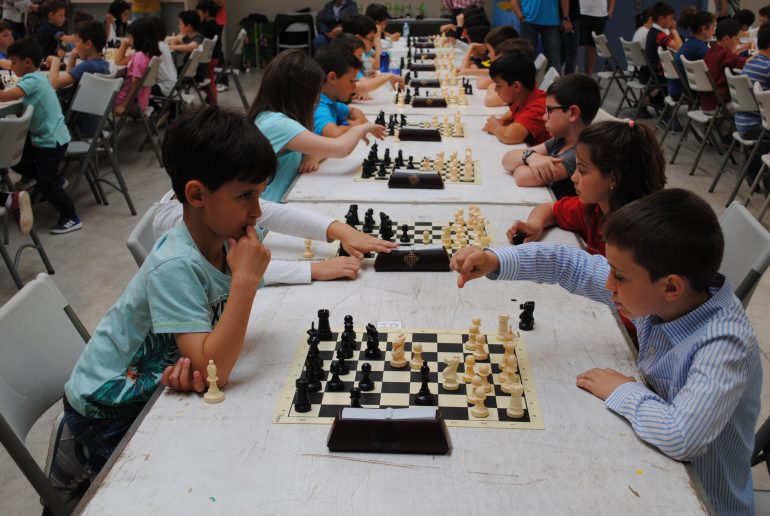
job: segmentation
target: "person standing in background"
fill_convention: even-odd
[[[539,37],[541,41],[546,59],[547,58],[549,67],[553,67],[557,70],[561,70],[561,41],[560,28],[566,31],[572,29],[572,25],[569,19],[569,0],[512,0],[512,9],[521,22],[520,36],[529,42],[536,49]],[[560,6],[564,19],[560,21]]]
[[[585,56],[585,64],[584,73],[590,76],[593,74],[596,58],[596,49],[592,34],[604,34],[608,19],[612,17],[615,5],[615,0],[580,0],[580,46],[584,48]]]
[[[578,50],[579,25],[580,15],[580,0],[569,0],[569,13],[564,13],[560,7],[561,17],[565,22],[561,35],[561,58],[563,66],[563,75],[575,73]],[[569,26],[568,28],[565,21],[569,21]]]
[[[161,17],[161,4],[160,0],[131,0],[132,8],[132,20],[135,20],[143,16],[154,16]]]
[[[486,0],[443,0],[443,5],[447,11],[451,14],[452,24],[456,24],[457,15],[461,13],[466,7],[477,7],[483,9],[486,7]]]
[[[355,1],[351,0],[332,0],[326,4],[316,17],[317,33],[313,42],[314,51],[315,50],[330,43],[336,36],[342,32],[340,24],[342,18],[352,14],[358,14],[358,7]]]
[[[26,34],[26,30],[24,22],[24,16],[30,5],[29,0],[0,0],[0,4],[2,7],[2,18],[10,24],[13,32],[14,40],[22,39]]]

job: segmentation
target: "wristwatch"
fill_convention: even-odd
[[[524,164],[528,165],[527,159],[535,152],[533,148],[526,148],[528,149],[524,150],[521,157]]]
[[[563,16],[562,19],[562,21],[570,21],[570,20],[569,16]]]

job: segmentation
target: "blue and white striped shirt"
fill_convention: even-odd
[[[656,447],[672,459],[691,462],[694,469],[718,514],[754,515],[753,490],[750,461],[754,445],[754,430],[760,407],[759,397],[762,373],[756,335],[732,289],[725,281],[720,287],[710,290],[711,297],[702,305],[678,319],[664,322],[655,316],[644,316],[633,321],[638,330],[639,350],[637,365],[649,387],[639,383],[627,383],[617,388],[605,402],[606,406],[628,420],[639,438]],[[500,259],[499,270],[487,276],[491,279],[522,280],[558,284],[573,293],[613,306],[611,294],[604,286],[610,269],[605,257],[566,246],[536,243],[490,250]]]
[[[746,75],[750,80],[752,84],[759,83],[764,91],[770,88],[770,58],[762,54],[756,54],[753,59],[748,60],[741,71],[741,74]],[[761,115],[757,112],[735,112],[735,119],[736,129],[743,135],[753,130],[758,132],[762,129],[761,120]],[[754,137],[759,136],[757,133]]]

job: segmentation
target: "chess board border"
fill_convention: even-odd
[[[486,420],[469,415],[467,420],[444,419],[448,427],[543,430],[544,425],[532,370],[523,336],[519,336],[515,350],[518,361],[519,372],[525,393],[524,397],[530,422]],[[287,377],[281,390],[272,422],[276,424],[318,424],[331,425],[334,417],[300,416],[290,416],[295,393],[295,380],[301,376],[307,351],[306,339],[303,334],[287,373]],[[397,329],[387,329],[387,334],[403,333],[412,337],[407,342],[415,342],[414,334],[433,334],[454,335],[462,340],[462,335],[467,335],[467,331],[448,329],[401,328]],[[482,331],[490,344],[500,344],[501,340],[495,332]],[[441,380],[431,383],[431,390],[436,393]],[[357,335],[365,334],[365,329],[355,328]],[[382,382],[376,382],[379,384],[377,392],[382,393]],[[389,353],[383,348],[383,362]],[[342,329],[331,329],[336,334],[342,333]],[[438,371],[431,371],[432,375],[439,376]],[[337,393],[348,397],[348,392]],[[408,382],[407,385],[411,385],[415,382]],[[386,344],[385,340],[380,344]],[[469,353],[465,350],[464,355]]]

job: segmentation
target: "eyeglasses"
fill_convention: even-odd
[[[554,110],[561,110],[566,112],[569,108],[571,106],[563,105],[559,105],[551,106],[547,105],[545,106],[546,114],[549,118],[551,114]]]

